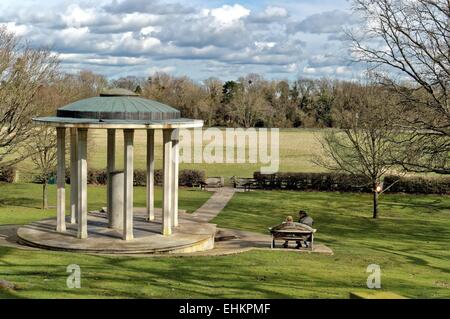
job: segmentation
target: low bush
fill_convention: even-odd
[[[186,170],[181,170],[179,173],[179,185],[182,186],[188,186],[190,187],[198,185],[203,182],[205,181],[205,171],[201,170],[185,169]]]
[[[277,189],[300,190],[334,191],[355,192],[370,192],[371,188],[363,176],[354,176],[346,174],[328,173],[284,173],[282,172],[274,174],[262,174],[259,172],[255,172],[254,176],[259,188],[266,189]]]
[[[450,194],[450,177],[441,177],[437,178],[429,177],[404,177],[400,178],[396,176],[386,176],[384,180],[384,184],[387,187],[392,184],[391,188],[388,190],[391,192],[412,193],[417,194]]]
[[[205,180],[205,172],[201,170],[195,170],[188,169],[184,170],[179,170],[179,186],[190,186],[198,185]],[[87,180],[88,184],[102,185],[106,185],[107,181],[107,175],[106,170],[88,169]],[[134,186],[146,186],[147,179],[147,175],[146,170],[135,170],[133,178],[134,178]],[[154,181],[155,185],[163,185],[163,172],[160,168],[154,171]],[[70,184],[70,171],[68,168],[66,171],[66,183]]]
[[[262,174],[258,171],[253,174],[258,188],[265,189],[309,190],[316,191],[364,192],[372,192],[372,187],[364,176],[356,176],[347,174],[331,173],[290,173]],[[423,194],[450,194],[450,177],[433,178],[427,177],[409,177],[387,176],[384,179],[384,187],[388,187],[393,184],[387,191],[392,192],[397,192]]]
[[[147,182],[147,175],[146,170],[135,170],[134,173],[134,186],[146,186]],[[163,173],[161,169],[158,169],[154,171],[154,184],[157,185],[162,185],[163,177]]]

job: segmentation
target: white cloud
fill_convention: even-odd
[[[77,4],[72,4],[67,8],[66,12],[61,15],[63,21],[67,26],[71,28],[75,27],[77,28],[94,23],[96,20],[95,8],[91,8],[83,9]]]
[[[8,22],[6,23],[0,24],[1,25],[5,26],[8,30],[14,32],[17,36],[21,37],[29,33],[31,29],[31,27],[27,25],[19,24],[18,24],[15,22]]]
[[[286,8],[273,6],[268,6],[264,11],[265,16],[270,17],[287,17],[288,15]]]
[[[210,16],[214,18],[214,22],[220,27],[227,27],[231,26],[236,23],[242,18],[246,17],[250,14],[250,10],[238,4],[232,5],[234,6],[225,5],[219,8],[209,9],[205,9],[201,12],[203,16]]]
[[[275,47],[276,43],[277,42],[259,42],[257,41],[254,43],[258,51],[262,51],[266,49],[270,49]]]
[[[0,21],[35,46],[48,46],[60,54],[64,70],[88,69],[114,76],[118,74],[143,74],[161,71],[188,75],[199,80],[212,76],[237,78],[244,73],[267,72],[266,76],[279,73],[294,79],[300,73],[313,76],[331,75],[348,77],[352,69],[345,64],[346,53],[335,50],[343,42],[340,31],[342,25],[354,22],[342,6],[342,2],[334,5],[327,0],[326,10],[321,9],[321,5],[306,1],[286,0],[276,5],[264,6],[259,4],[246,5],[237,0],[235,4],[213,7],[205,0],[196,0],[196,7],[177,0],[103,0],[99,2],[75,0],[68,7],[66,2],[55,1],[51,3],[23,2],[17,4],[14,10],[0,5]],[[305,13],[315,13],[308,17]]]
[[[152,26],[149,26],[142,28],[140,32],[141,34],[141,35],[145,36],[149,36],[156,31],[157,33],[157,31],[161,31],[160,28],[157,28]]]

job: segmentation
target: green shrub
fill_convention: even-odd
[[[179,170],[179,186],[190,186],[197,185],[201,182],[205,180],[205,172],[201,170],[190,170],[188,169],[184,170]],[[92,169],[88,169],[87,178],[88,184],[102,185],[106,185],[107,181],[107,175],[106,170]],[[134,186],[146,186],[147,176],[146,170],[134,170]],[[163,172],[160,168],[154,171],[154,181],[155,185],[163,185]],[[66,183],[70,185],[70,169],[66,169]]]
[[[372,192],[372,186],[364,176],[356,176],[347,174],[331,173],[286,173],[282,172],[274,174],[262,174],[259,172],[255,172],[254,177],[259,188],[266,189],[308,190],[317,191],[363,192]],[[384,180],[384,186],[389,187],[392,183],[397,182],[389,188],[388,192],[397,192],[423,194],[450,194],[450,177],[435,178],[386,176]]]
[[[88,169],[87,176],[87,183],[90,184],[101,185],[105,185],[107,181],[107,177],[106,170],[96,169]]]
[[[274,174],[262,174],[259,172],[255,172],[254,177],[256,180],[259,187],[265,189],[276,189],[299,190],[333,191],[356,192],[370,192],[371,188],[364,176],[354,176],[346,174],[328,173],[284,173],[282,172]]]
[[[182,186],[187,186],[191,187],[197,185],[201,184],[200,183],[205,181],[205,171],[201,170],[185,169],[186,170],[181,170],[179,173],[179,185]]]
[[[450,177],[442,177],[438,178],[426,177],[402,177],[400,178],[396,176],[386,176],[384,180],[384,185],[387,187],[392,184],[393,184],[389,190],[391,192],[413,193],[416,194],[450,194]]]

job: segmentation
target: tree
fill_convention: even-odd
[[[31,155],[25,151],[24,145],[27,141],[35,132],[31,129],[32,125],[31,118],[39,114],[39,109],[36,103],[36,95],[44,84],[51,82],[55,75],[58,65],[57,58],[51,54],[49,50],[32,48],[22,42],[12,33],[7,31],[6,28],[0,27],[0,164],[3,166],[11,166]]]
[[[354,55],[359,60],[370,64],[380,71],[380,80],[401,101],[403,118],[397,125],[403,129],[402,139],[397,140],[398,146],[404,150],[394,161],[408,171],[450,174],[450,144],[450,29],[450,2],[446,0],[353,0],[354,10],[359,13],[367,24],[360,32],[351,34]],[[402,77],[401,81],[395,80],[394,76]],[[390,76],[385,75],[385,71],[391,72]]]
[[[108,82],[104,76],[94,73],[90,71],[83,70],[75,75],[75,86],[71,89],[76,93],[78,93],[77,99],[81,99],[90,97],[97,96],[108,86]]]
[[[56,147],[57,141],[55,128],[39,126],[32,129],[35,133],[28,140],[25,148],[30,157],[31,162],[34,164],[34,171],[39,173],[38,178],[42,185],[42,209],[48,209],[48,185],[49,179],[55,175],[57,160],[57,151]],[[73,101],[73,96],[78,95],[78,92],[73,92],[74,88],[70,81],[66,82],[67,76],[61,76],[56,78],[54,82],[49,85],[42,86],[35,98],[37,107],[40,111],[40,116],[51,116],[55,112],[57,108],[69,103]]]
[[[373,189],[373,219],[379,216],[378,199],[381,188],[383,176],[394,167],[390,159],[396,152],[396,144],[392,139],[400,133],[393,124],[396,119],[394,115],[395,103],[389,97],[389,93],[381,87],[372,84],[364,85],[348,84],[342,93],[341,100],[334,113],[334,120],[343,128],[339,130],[329,130],[325,132],[321,140],[324,151],[324,155],[315,160],[316,163],[332,171],[342,172],[357,176],[363,176]]]
[[[264,82],[260,76],[253,74],[251,74],[246,77],[239,80],[237,89],[232,98],[231,103],[232,116],[235,124],[245,127],[245,128],[254,127],[256,123],[262,119],[267,111],[269,104],[265,98],[263,90]]]
[[[118,79],[111,82],[111,86],[115,87],[122,88],[132,91],[134,91],[139,87],[145,82],[145,78],[141,78],[134,76],[125,76],[127,77],[122,77]]]
[[[54,128],[44,127],[37,128],[37,134],[30,139],[26,147],[31,155],[30,158],[34,165],[39,172],[39,178],[42,185],[42,209],[48,209],[48,192],[47,188],[49,180],[55,173],[57,162],[56,137],[55,130]]]
[[[216,120],[215,116],[217,113],[220,106],[223,94],[222,89],[222,82],[215,78],[210,78],[204,81],[204,86],[205,96],[203,100],[204,109],[202,113],[207,115],[205,116],[206,120],[206,126],[212,126],[216,124]]]

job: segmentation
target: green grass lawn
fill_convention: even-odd
[[[315,155],[320,153],[321,148],[318,138],[323,132],[323,130],[308,129],[284,129],[280,131],[280,171],[307,172],[314,172],[323,171],[323,168],[314,165],[311,161]],[[201,169],[205,170],[208,176],[220,176],[229,177],[234,176],[249,177],[253,176],[253,172],[260,170],[261,166],[268,166],[260,164],[252,164],[248,162],[244,164],[231,164],[181,163],[180,169]],[[89,136],[88,159],[88,166],[93,168],[102,169],[106,167],[106,130],[89,130]],[[142,130],[136,130],[135,135],[135,167],[139,169],[145,169],[146,139],[146,133]],[[155,168],[162,168],[162,133],[158,129],[155,133]],[[28,160],[19,164],[20,175],[23,181],[31,180],[31,175],[35,173],[34,165]],[[122,131],[117,130],[117,142],[116,163],[119,167],[123,167],[123,136]],[[203,146],[207,146],[208,142],[205,140]],[[245,151],[248,152],[248,144]]]
[[[12,184],[0,183],[0,224],[22,224],[48,217],[52,217],[56,216],[56,188],[53,184],[49,186],[49,203],[50,209],[46,210],[41,210],[41,185],[35,184]],[[198,208],[210,197],[210,193],[194,189],[184,188],[180,188],[179,195],[179,204],[180,208],[192,212]],[[98,210],[102,207],[106,206],[106,186],[98,186],[88,185],[88,210]],[[145,187],[134,187],[134,203],[135,207],[146,207],[146,198]],[[161,187],[155,187],[155,207],[161,207],[162,203],[162,191]],[[66,185],[66,207],[67,213],[69,213],[70,197],[70,185]]]
[[[301,208],[308,210],[315,220],[315,226],[318,230],[316,240],[332,248],[336,254],[332,257],[303,256],[297,260],[297,267],[306,271],[299,276],[305,280],[303,284],[306,290],[316,291],[318,297],[327,297],[327,293],[344,296],[347,291],[364,287],[366,278],[365,269],[371,263],[380,264],[382,272],[382,288],[410,297],[434,298],[439,297],[450,297],[450,251],[447,246],[450,241],[450,196],[385,195],[381,197],[381,218],[375,220],[371,218],[371,194],[346,194],[313,192],[261,191],[249,193],[239,193],[219,216],[213,221],[222,227],[237,228],[264,233],[268,227],[278,224],[288,215],[296,216],[296,212]],[[301,294],[305,296],[317,296],[309,291]],[[291,267],[296,268],[295,262]]]
[[[238,193],[224,210],[214,221],[220,226],[264,232],[270,226],[278,223],[288,214],[292,214],[300,208],[307,208],[315,219],[318,230],[317,240],[333,248],[335,256],[299,254],[294,252],[255,251],[237,255],[213,257],[161,258],[98,256],[55,252],[31,251],[0,247],[0,278],[16,283],[21,288],[15,292],[0,290],[0,296],[11,298],[117,298],[347,298],[349,292],[365,290],[367,276],[366,267],[373,263],[380,264],[382,272],[382,290],[391,291],[408,297],[439,298],[450,297],[450,251],[447,246],[450,241],[450,198],[441,196],[386,195],[381,199],[381,219],[371,220],[370,195],[328,193],[274,192],[259,191],[248,193]],[[82,272],[82,289],[67,289],[66,284],[68,264],[79,264]],[[14,217],[10,214],[3,218],[2,223],[13,223]],[[200,196],[198,192],[182,191],[187,196],[193,194]],[[5,207],[1,207],[0,216],[5,215]],[[6,197],[3,191],[0,198]],[[17,196],[27,197],[26,193]],[[36,201],[31,206],[40,204]]]

